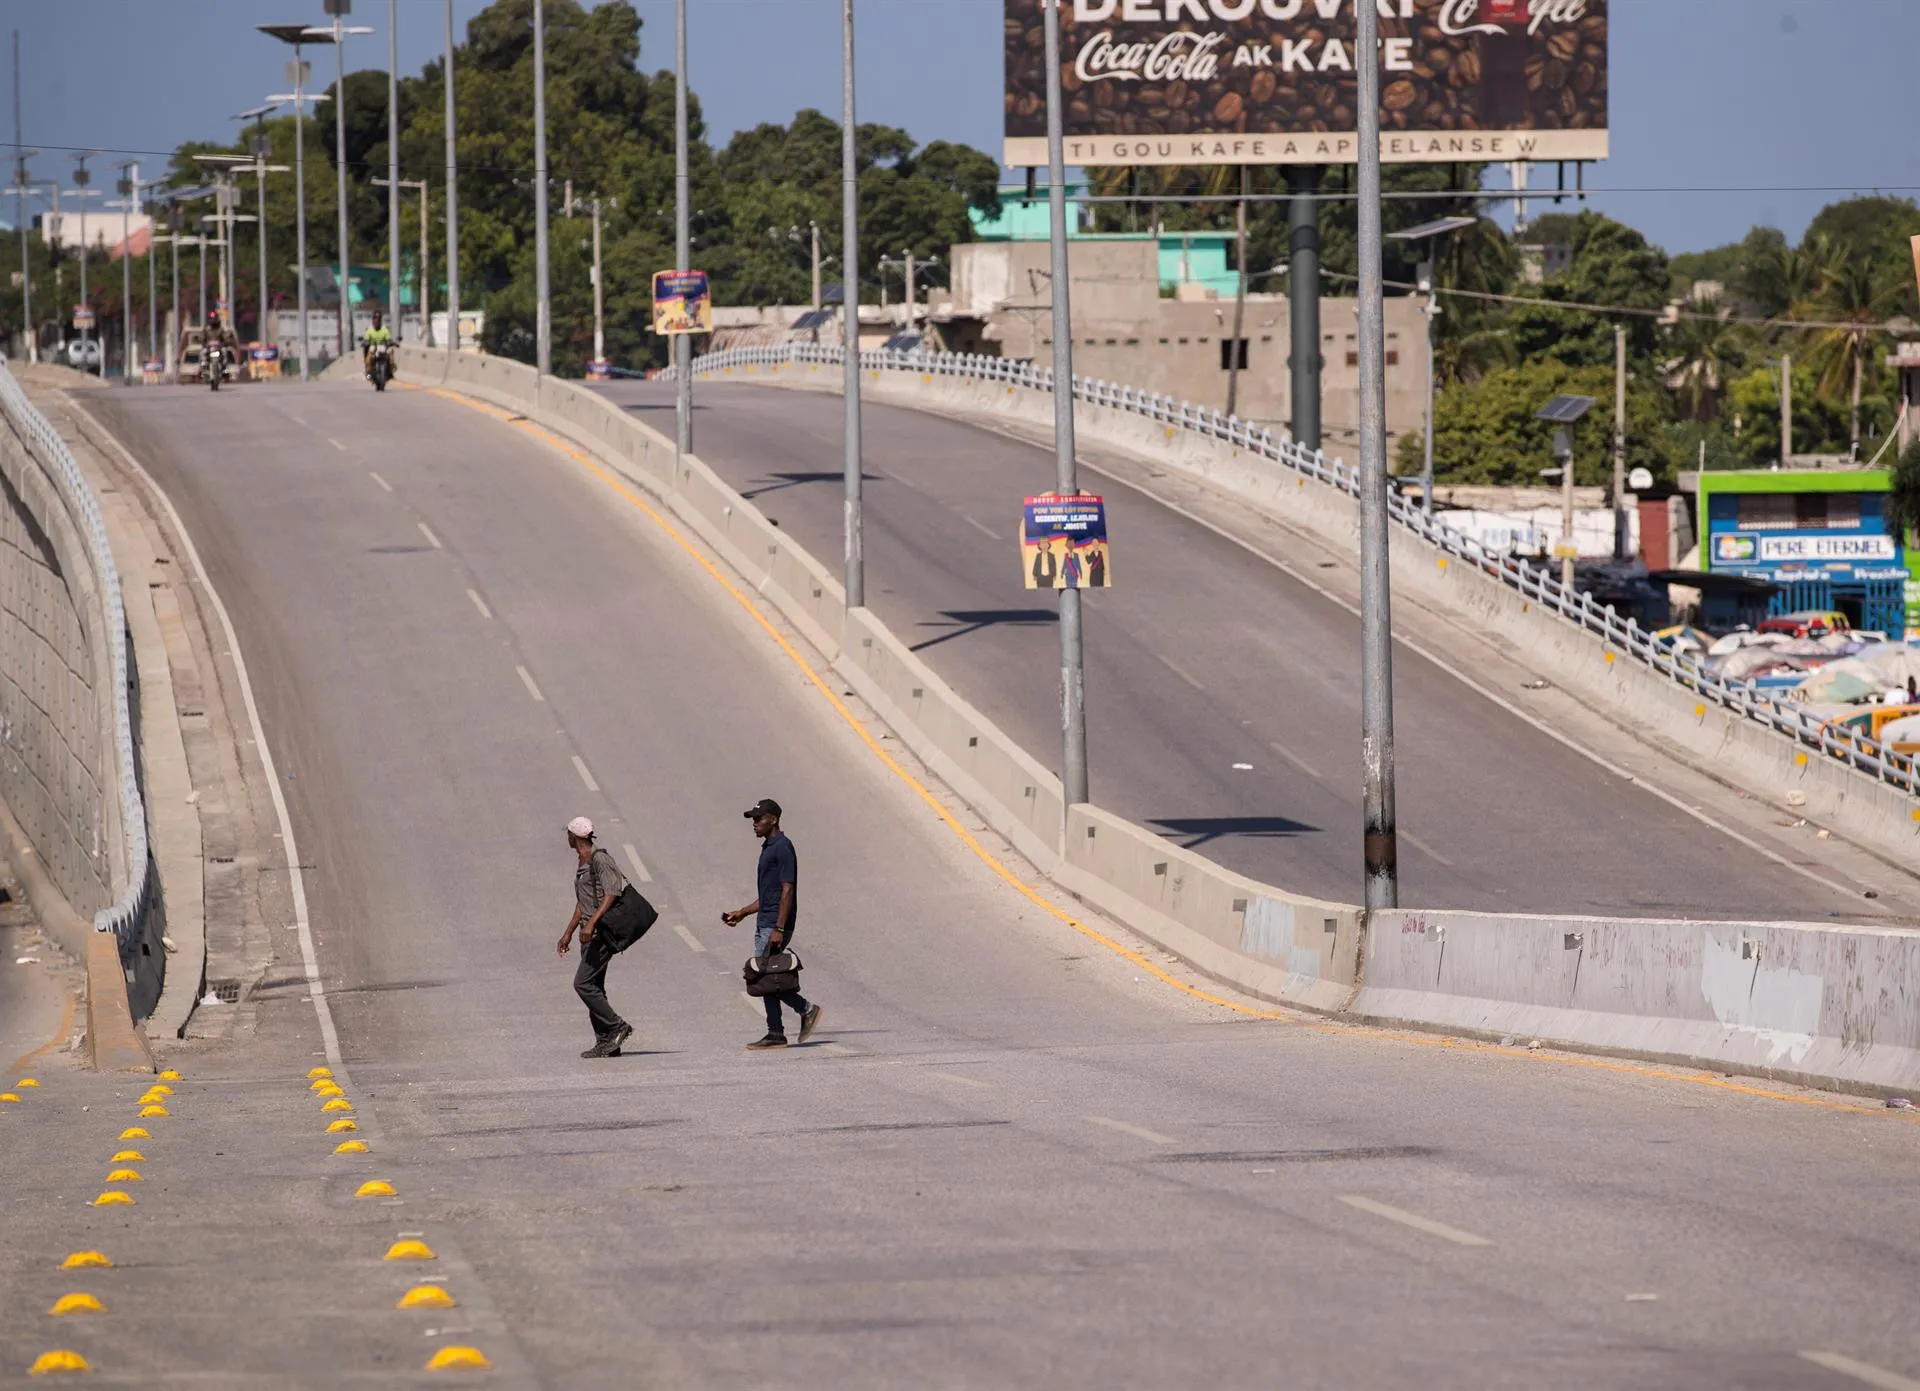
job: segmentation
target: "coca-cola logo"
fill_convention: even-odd
[[[1446,35],[1483,34],[1501,34],[1524,26],[1529,36],[1537,34],[1546,25],[1575,23],[1586,14],[1588,0],[1443,0],[1437,22]]]
[[[1098,32],[1081,47],[1074,69],[1083,82],[1139,80],[1205,82],[1215,76],[1219,63],[1217,51],[1226,41],[1226,35],[1216,32],[1205,36],[1183,31],[1169,32],[1153,43],[1121,43],[1109,31]]]

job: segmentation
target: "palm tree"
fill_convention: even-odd
[[[1860,412],[1866,356],[1875,336],[1885,331],[1885,321],[1906,292],[1904,284],[1877,289],[1871,267],[1861,258],[1834,254],[1821,267],[1819,291],[1805,303],[1805,317],[1819,317],[1834,326],[1811,330],[1807,358],[1820,374],[1819,390],[1830,397],[1838,394],[1850,377],[1850,443],[1857,458],[1860,440]]]
[[[1689,418],[1704,423],[1714,417],[1722,389],[1729,378],[1737,374],[1745,356],[1743,336],[1731,321],[1731,310],[1721,308],[1716,299],[1704,299],[1695,306],[1695,313],[1710,316],[1681,319],[1670,332],[1670,341],[1676,355],[1666,362],[1663,369],[1668,387],[1677,394]]]
[[[1890,488],[1886,503],[1886,524],[1889,532],[1904,543],[1920,526],[1920,440],[1915,440],[1899,455],[1891,471]]]

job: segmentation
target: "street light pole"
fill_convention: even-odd
[[[460,346],[459,312],[460,308],[458,241],[456,131],[456,95],[454,71],[455,39],[453,0],[446,0],[444,9],[445,23],[444,97],[446,166],[446,234],[449,320],[447,338],[448,352],[457,352]]]
[[[817,312],[822,306],[820,238],[820,228],[817,221],[810,221],[811,245],[811,308]]]
[[[350,263],[344,111],[344,40],[347,35],[372,33],[372,28],[344,25],[343,18],[351,12],[351,0],[324,0],[325,10],[332,18],[331,26],[307,33],[307,38],[328,37],[336,48],[336,81],[334,93],[336,140],[339,287],[338,342],[340,356],[347,356],[353,340],[350,280]]]
[[[603,307],[602,231],[601,216],[603,203],[597,194],[591,200],[593,269],[592,273],[594,304],[594,362],[605,362]]]
[[[551,319],[548,232],[548,208],[545,94],[544,0],[533,0],[534,70],[534,160],[536,232],[536,364],[542,377],[551,373]]]
[[[1362,675],[1362,725],[1365,905],[1369,910],[1397,908],[1398,894],[1390,592],[1384,360],[1384,306],[1380,126],[1380,63],[1377,6],[1364,1],[1356,6],[1358,29],[1355,51],[1358,74],[1358,324],[1360,448]]]
[[[171,268],[170,327],[167,348],[168,373],[173,384],[179,385],[180,352],[179,345],[181,334],[179,252],[181,238],[176,217],[170,217],[170,232],[169,237]]]
[[[1067,496],[1078,495],[1073,390],[1072,341],[1060,58],[1060,0],[1043,0],[1047,81],[1046,111],[1049,152],[1049,188],[1053,362],[1053,390],[1057,492]],[[1077,587],[1060,591],[1062,774],[1063,802],[1067,808],[1090,801],[1084,697],[1082,594]]]
[[[304,103],[311,99],[303,89],[310,68],[301,58],[302,43],[331,37],[331,30],[309,28],[303,25],[262,25],[261,31],[290,44],[295,54],[286,71],[294,91],[290,95],[270,97],[271,101],[291,101],[294,108],[295,135],[297,312],[299,321],[300,380],[309,380],[310,347],[308,313],[306,192],[304,174]]]
[[[685,272],[691,269],[689,118],[688,91],[688,45],[686,0],[675,0],[675,127],[676,271]],[[692,335],[683,333],[673,339],[676,397],[676,460],[693,452],[692,403]]]
[[[400,249],[400,200],[397,105],[398,61],[397,32],[397,0],[389,0],[389,47],[388,178],[390,182],[388,205],[389,229],[389,323],[396,337],[400,336],[402,325],[398,278]]]
[[[37,340],[31,310],[30,247],[29,234],[27,150],[23,143],[21,115],[20,47],[19,33],[17,29],[12,32],[13,120],[15,139],[15,184],[19,197],[18,231],[20,243],[22,274],[22,319],[27,341],[28,361],[38,363]]]
[[[843,0],[843,61],[842,184],[843,248],[842,252],[844,445],[844,561],[843,582],[847,609],[864,608],[863,465],[859,321],[859,216],[853,0]]]
[[[420,310],[423,323],[423,347],[434,347],[430,318],[428,221],[429,215],[428,180],[392,180],[377,178],[372,181],[377,186],[416,190],[420,193],[420,251],[419,272],[421,289],[420,298]]]
[[[122,365],[124,382],[129,385],[132,379],[133,345],[131,291],[131,221],[138,176],[138,164],[134,161],[126,161],[117,166],[122,173],[117,185],[123,220],[123,236],[121,246],[121,256],[123,272],[123,322]]]

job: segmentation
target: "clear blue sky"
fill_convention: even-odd
[[[1589,173],[1590,184],[1655,192],[1617,193],[1593,201],[1674,252],[1735,240],[1756,222],[1779,226],[1796,238],[1813,212],[1839,194],[1798,189],[1870,190],[1920,185],[1909,121],[1920,36],[1920,0],[1612,0],[1613,159]],[[319,0],[44,0],[7,7],[6,20],[21,29],[26,144],[166,151],[187,139],[229,137],[233,114],[283,86],[284,47],[252,31],[256,22],[323,21]],[[998,154],[1001,101],[1001,0],[858,0],[860,118],[903,126],[919,139],[959,139]],[[716,136],[763,121],[785,121],[804,105],[838,113],[840,0],[689,0],[692,79]],[[399,0],[402,71],[415,72],[440,46],[443,0]],[[672,64],[672,0],[635,0],[644,20],[642,65],[649,70]],[[385,67],[387,0],[358,0],[353,20],[380,31],[349,46],[350,67]],[[33,166],[39,179],[66,169],[65,160],[42,155]],[[461,26],[482,0],[455,0]],[[0,139],[11,140],[11,110],[0,110]],[[314,53],[316,69],[331,66],[324,50]]]

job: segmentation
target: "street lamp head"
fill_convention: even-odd
[[[1385,240],[1416,241],[1444,235],[1475,225],[1479,219],[1467,216],[1450,216],[1437,219],[1402,230],[1385,234]]]
[[[314,31],[307,24],[269,24],[256,26],[259,31],[296,47],[305,43],[316,42],[332,42],[331,28]]]

